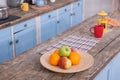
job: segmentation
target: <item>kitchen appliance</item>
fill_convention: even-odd
[[[5,7],[0,7],[0,20],[2,20],[8,18],[8,13],[7,9],[9,8]]]
[[[107,32],[108,31],[107,27],[108,23],[107,17],[106,16],[108,15],[105,11],[101,11],[97,14],[102,17],[99,19],[98,20],[98,24],[100,24],[104,26],[104,32]]]
[[[21,0],[7,0],[7,5],[10,7],[19,7],[21,2]]]

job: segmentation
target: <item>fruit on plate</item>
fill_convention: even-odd
[[[61,57],[58,64],[60,68],[65,69],[67,69],[71,67],[72,65],[71,61],[66,57]]]
[[[71,52],[76,52],[77,54],[77,50],[75,48],[71,48]]]
[[[59,48],[59,55],[64,57],[68,57],[69,56],[71,52],[71,48],[68,46],[64,46],[66,45],[62,46]]]
[[[57,49],[52,53],[57,54],[59,55],[59,49]]]
[[[75,52],[71,52],[69,57],[70,61],[71,59],[72,65],[76,65],[80,63],[81,57],[79,53]]]
[[[54,53],[50,55],[49,60],[50,64],[54,66],[57,66],[60,58],[59,54],[58,53],[57,54],[58,50],[56,50],[53,52]]]

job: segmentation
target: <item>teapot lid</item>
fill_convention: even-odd
[[[101,16],[107,16],[108,14],[103,10],[99,12],[98,15]]]

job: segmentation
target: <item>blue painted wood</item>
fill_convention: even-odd
[[[108,80],[109,72],[111,65],[111,63],[112,62],[108,63],[104,69],[100,71],[100,73],[92,80]]]
[[[57,34],[57,18],[55,17],[53,18],[48,20],[48,21],[41,23],[41,42],[43,42],[51,38]]]
[[[51,19],[55,17],[57,17],[57,11],[55,10],[44,14],[41,16],[40,17],[41,23],[42,23]]]
[[[120,51],[107,65],[94,79],[95,80],[120,80],[120,75],[119,77],[120,72],[119,67],[120,69]]]
[[[17,32],[23,30],[27,28],[35,25],[36,23],[35,24],[35,19],[32,19],[25,21],[15,25],[16,26],[12,28],[15,28],[13,30],[15,34]]]
[[[30,49],[36,45],[36,33],[35,26],[36,25],[32,26],[31,27],[20,32],[15,34],[15,45],[16,51],[16,55],[18,55],[25,51]]]
[[[1,29],[0,32],[0,63],[2,63],[6,61],[11,58],[12,58],[13,54],[12,56],[12,44],[11,40],[10,27],[9,28]]]
[[[59,22],[57,28],[58,26],[57,30],[58,34],[65,31],[66,30],[70,28],[70,11],[68,11],[62,14],[59,14]]]
[[[18,55],[31,48],[35,46],[36,44],[36,30],[35,19],[31,19],[29,20],[28,20],[19,24],[15,25],[13,29],[14,33],[14,35],[15,49],[16,55]]]
[[[109,73],[108,80],[120,80],[120,51],[113,59],[111,68],[110,69]]]
[[[72,14],[71,19],[72,17],[72,24],[71,22],[72,26],[72,27],[82,22],[83,18],[82,20],[83,12],[83,5],[82,0],[79,1],[74,3],[73,2],[73,6],[72,10],[73,8],[72,12],[73,10]]]

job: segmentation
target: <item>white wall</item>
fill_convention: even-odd
[[[8,0],[0,0],[0,7],[6,7],[7,6],[6,1]]]
[[[84,13],[83,18],[86,19],[98,13],[99,11],[104,10],[107,12],[111,12],[111,8],[112,0],[83,0],[83,4],[84,2],[83,7],[83,11],[84,9],[83,13],[83,15]],[[119,0],[114,0],[116,1],[115,4],[116,7],[114,8],[117,8],[117,1]]]

